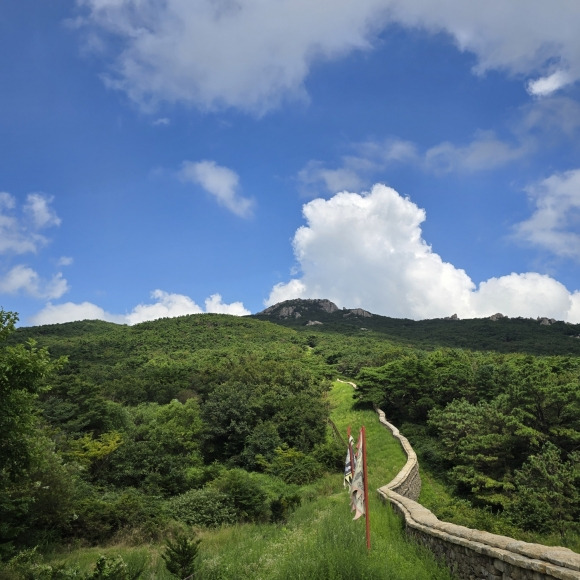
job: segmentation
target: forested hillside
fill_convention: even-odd
[[[557,537],[557,542],[577,546],[580,511],[580,343],[578,326],[517,319],[480,320],[396,321],[359,310],[341,311],[327,301],[291,301],[254,317],[201,314],[128,326],[92,321],[15,329],[15,315],[3,312],[0,322],[0,436],[0,557],[6,561],[26,547],[58,545],[74,542],[97,544],[130,535],[143,541],[155,540],[182,526],[211,527],[249,521],[282,522],[302,500],[301,487],[328,472],[339,472],[344,458],[344,447],[327,427],[329,378],[352,377],[360,386],[352,402],[362,408],[380,405],[419,450],[421,462],[453,489],[460,500],[482,508],[516,529]]]
[[[101,542],[128,528],[151,538],[172,520],[209,527],[239,521],[276,521],[298,502],[295,482],[305,483],[340,464],[344,450],[326,441],[328,371],[292,331],[256,321],[227,316],[205,315],[163,320],[130,327],[92,321],[14,330],[11,315],[6,315],[3,328],[2,363],[5,371],[0,422],[3,437],[0,492],[0,545],[6,558],[19,547],[71,539]]]

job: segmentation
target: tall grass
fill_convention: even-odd
[[[341,489],[341,478],[334,477],[333,486],[338,490],[331,495],[305,504],[298,509],[285,526],[238,526],[207,535],[204,539],[198,570],[199,578],[205,580],[233,580],[242,579],[269,580],[323,580],[382,579],[405,580],[450,579],[451,575],[437,565],[431,554],[406,541],[398,517],[374,495],[370,498],[371,526],[371,551],[366,549],[364,520],[352,521],[348,503],[348,493]]]
[[[367,434],[371,540],[371,551],[366,548],[364,519],[353,521],[349,506],[348,492],[343,488],[341,475],[329,476],[302,491],[312,499],[300,507],[284,526],[268,526],[250,525],[227,528],[204,535],[199,564],[199,579],[228,580],[249,578],[260,580],[353,580],[395,579],[400,580],[451,579],[449,572],[437,564],[432,554],[406,540],[400,519],[379,500],[375,490],[391,480],[405,464],[406,457],[399,444],[379,422],[375,412],[352,409],[353,389],[348,385],[336,382],[329,396],[332,419],[339,430],[345,434],[349,424],[356,439],[360,425],[365,425]]]

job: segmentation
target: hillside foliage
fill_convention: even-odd
[[[339,472],[344,458],[343,444],[328,427],[330,379],[338,375],[354,379],[360,385],[353,402],[362,408],[379,405],[412,441],[425,464],[453,487],[458,496],[507,519],[520,529],[559,534],[563,541],[577,530],[580,512],[580,359],[576,350],[578,328],[560,323],[542,327],[537,321],[502,319],[495,321],[410,321],[313,312],[324,324],[262,316],[241,318],[214,314],[193,315],[128,326],[91,321],[15,329],[16,314],[0,312],[0,436],[0,558],[8,560],[23,550],[75,541],[93,545],[130,535],[134,541],[159,540],[174,526],[212,528],[243,522],[282,522],[301,503],[301,487],[328,472]]]

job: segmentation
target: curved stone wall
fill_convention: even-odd
[[[404,517],[407,534],[431,550],[439,558],[444,560],[457,577],[466,580],[522,580],[526,579],[537,580],[580,580],[580,555],[566,548],[546,546],[518,541],[513,539],[441,521],[431,512],[417,502],[421,487],[417,457],[407,439],[401,435],[398,429],[387,421],[383,411],[378,410],[380,423],[387,427],[400,442],[408,458],[405,466],[391,482],[377,490],[379,495]]]

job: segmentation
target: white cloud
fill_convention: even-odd
[[[298,174],[298,179],[302,193],[306,195],[315,194],[322,189],[333,193],[348,189],[358,189],[365,186],[365,182],[364,175],[366,171],[349,167],[347,162],[341,167],[332,169],[325,166],[322,162],[315,160],[311,160],[306,165]]]
[[[362,189],[370,183],[372,178],[394,163],[412,163],[419,162],[420,158],[416,146],[412,142],[394,138],[389,138],[382,141],[373,141],[369,140],[361,143],[356,143],[351,146],[355,154],[342,156],[340,167],[330,168],[320,161],[312,160],[298,173],[298,180],[302,193],[308,195],[317,195],[323,190],[333,193],[341,191]]]
[[[445,141],[422,152],[415,143],[397,138],[389,138],[382,141],[367,141],[350,146],[357,154],[343,156],[339,167],[331,168],[320,161],[310,161],[298,174],[298,181],[303,194],[319,194],[322,190],[334,193],[346,190],[350,191],[364,188],[396,162],[412,164],[427,171],[437,173],[463,172],[468,173],[495,169],[528,155],[535,149],[535,139],[526,133],[522,128],[515,145],[501,140],[491,131],[478,131],[471,142],[460,146]],[[538,124],[542,121],[538,117],[534,123]]]
[[[423,0],[395,0],[390,3],[393,19],[404,25],[422,27],[432,32],[446,32],[453,37],[459,49],[473,52],[479,58],[474,72],[479,73],[494,69],[504,70],[511,74],[536,76],[539,71],[543,75],[554,72],[550,68],[554,62],[559,62],[559,70],[567,73],[571,81],[576,81],[580,76],[580,38],[577,32],[577,24],[580,17],[580,4],[566,0],[557,0],[547,3],[542,0],[514,0],[507,2],[500,0],[489,0],[485,3],[465,2],[461,0],[442,0],[438,2],[427,2]]]
[[[74,261],[73,257],[65,256],[60,257],[57,262],[59,266],[67,266],[71,265]]]
[[[527,189],[528,195],[536,207],[530,218],[514,226],[515,237],[525,243],[548,250],[558,256],[570,258],[580,259],[580,236],[577,232],[580,221],[580,168],[559,174],[554,174],[541,182]]]
[[[565,318],[569,320],[573,318],[572,305],[572,297],[564,285],[549,276],[536,273],[527,273],[519,274],[514,273],[498,278],[492,278],[480,284],[478,291],[473,294],[473,302],[476,312],[496,312],[534,318],[540,316],[561,320]],[[580,321],[577,317],[576,322]]]
[[[131,99],[147,108],[161,101],[187,103],[206,109],[234,107],[261,113],[275,106],[287,97],[301,98],[304,94],[303,83],[312,60],[321,57],[330,57],[367,46],[368,31],[371,26],[370,15],[382,8],[380,0],[364,0],[362,8],[351,2],[334,3],[329,0],[320,0],[315,3],[305,0],[217,2],[210,0],[168,0],[162,3],[153,0],[104,2],[100,0],[78,0],[85,16],[84,23],[94,30],[120,37],[124,44],[114,63],[114,74],[108,77],[108,84],[127,93]]]
[[[152,304],[141,304],[135,307],[132,312],[125,316],[126,323],[130,325],[145,321],[168,317],[173,317],[191,314],[197,314],[203,311],[191,298],[178,294],[171,294],[161,290],[155,290],[152,294],[152,298],[158,300]]]
[[[214,294],[205,300],[205,311],[209,313],[214,313],[227,314],[239,316],[244,316],[252,313],[244,307],[242,302],[236,302],[229,304],[223,304],[222,297],[220,294]]]
[[[254,204],[253,200],[243,197],[239,192],[239,178],[237,174],[229,168],[217,165],[214,161],[205,160],[197,162],[184,161],[178,176],[184,181],[191,182],[200,185],[205,190],[216,198],[219,204],[225,207],[233,213],[241,217],[247,217],[251,216]]]
[[[567,71],[558,70],[547,76],[528,82],[527,89],[531,95],[543,97],[549,95],[570,84],[575,80],[572,77]]]
[[[27,195],[26,200],[22,205],[18,204],[16,198],[7,192],[0,192],[0,255],[36,253],[40,247],[48,243],[48,239],[40,233],[43,229],[60,225],[61,221],[51,206],[53,198],[40,193],[32,193]],[[18,294],[22,293],[35,298],[44,299],[57,299],[69,290],[68,284],[60,272],[53,275],[51,279],[43,279],[33,268],[20,264],[9,269],[8,260],[3,258],[1,263],[0,284],[0,293],[11,294]],[[60,260],[58,265],[65,265]]]
[[[292,298],[327,298],[344,307],[362,307],[378,314],[418,319],[448,316],[455,313],[464,318],[488,316],[497,312],[510,316],[545,316],[578,322],[580,310],[575,299],[563,285],[550,277],[532,273],[510,275],[491,279],[476,286],[466,272],[442,260],[422,238],[421,224],[426,218],[425,212],[408,199],[401,196],[394,190],[383,185],[375,185],[368,194],[340,193],[328,200],[316,199],[305,205],[302,211],[308,224],[297,229],[293,242],[294,252],[303,276],[273,287],[266,305]]]
[[[123,324],[131,325],[161,318],[168,318],[204,312],[189,296],[167,292],[159,289],[151,293],[152,303],[136,305],[128,314],[113,314],[90,302],[77,303],[69,302],[61,304],[48,303],[40,312],[30,318],[29,323],[35,325],[61,323],[87,319],[96,319]],[[251,314],[240,301],[229,304],[223,303],[221,295],[215,294],[205,300],[205,312],[229,314],[239,316]]]
[[[536,77],[528,86],[534,94],[546,94],[580,78],[580,36],[576,30],[580,15],[580,4],[570,0],[489,0],[485,2],[406,0],[279,0],[275,2],[260,0],[215,1],[211,0],[105,0],[76,0],[83,17],[75,19],[75,27],[85,26],[85,38],[104,55],[108,55],[105,46],[116,52],[111,74],[106,79],[108,85],[127,93],[130,98],[145,108],[153,108],[160,101],[185,103],[207,110],[235,107],[260,114],[278,105],[286,98],[305,98],[304,83],[313,61],[338,58],[355,50],[369,50],[379,33],[388,34],[389,23],[451,35],[460,50],[470,51],[477,56],[476,74],[495,68],[517,76]]]
[[[50,226],[56,226],[60,225],[61,221],[54,210],[50,207],[50,203],[54,200],[52,196],[49,197],[39,193],[32,193],[27,196],[27,200],[24,206],[24,211],[29,217],[36,228],[39,229]]]
[[[7,274],[0,278],[0,293],[15,294],[22,292],[36,298],[51,299],[55,299],[59,298],[69,290],[67,281],[63,278],[61,273],[57,273],[49,280],[43,280],[35,270],[23,265],[17,265],[10,270]]]
[[[122,318],[116,317],[108,313],[96,305],[89,302],[78,303],[68,302],[56,305],[49,303],[38,313],[30,318],[30,325],[60,324],[73,321],[88,320],[102,320],[112,322],[122,323]]]
[[[37,251],[40,246],[46,244],[48,240],[39,232],[45,228],[60,225],[60,220],[50,205],[54,198],[38,193],[30,193],[22,207],[21,215],[18,212],[19,208],[15,197],[6,192],[0,192],[0,254],[15,253],[13,254],[33,253]]]

